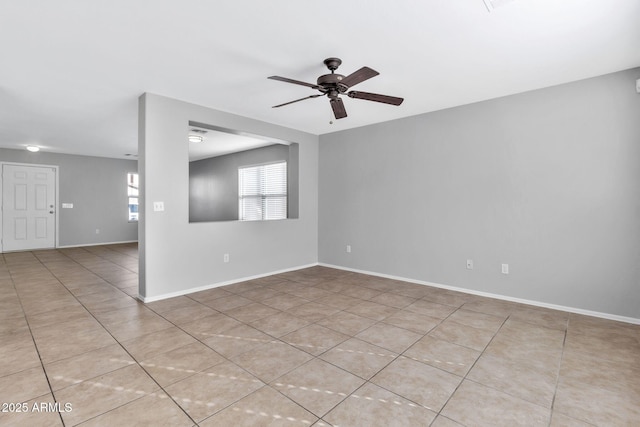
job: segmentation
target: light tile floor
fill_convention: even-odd
[[[167,426],[436,426],[640,426],[640,326],[532,307],[408,283],[319,267],[286,273],[147,304],[137,301],[137,246],[132,244],[4,254],[0,256],[0,403],[0,425],[49,426],[126,426],[130,425]]]

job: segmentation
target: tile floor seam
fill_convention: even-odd
[[[269,382],[264,381],[254,374],[242,366],[225,357],[224,355],[221,355],[228,362],[233,364],[240,369],[244,370],[247,374],[259,380],[263,385],[258,389],[245,396],[240,397],[232,402],[211,414],[206,418],[196,423],[194,419],[195,425],[200,425],[198,424],[207,420],[205,419],[211,418],[215,416],[226,409],[231,407],[240,401],[253,394],[265,387],[268,387],[280,393],[284,397],[291,401],[305,410],[318,418],[320,418],[307,408],[304,407],[289,397],[283,394],[278,390],[270,386],[270,384],[294,370],[303,365],[315,359],[313,358],[299,366],[295,366],[290,370],[284,373],[280,376],[276,378]]]
[[[71,295],[95,318],[89,309],[67,286],[62,279],[43,262],[35,255],[38,260],[43,266],[69,293]],[[125,293],[116,286],[91,270],[74,259],[70,257],[62,252],[59,253],[78,265],[86,271],[99,277],[107,283],[110,287],[126,296],[132,298],[134,298]],[[110,300],[100,301],[105,302]],[[97,322],[99,320],[96,318]],[[99,291],[95,293],[99,293]]]
[[[309,353],[313,358],[306,362],[301,365],[293,367],[292,369],[275,378],[271,382],[275,381],[301,366],[315,359],[318,359],[324,362],[332,364],[336,368],[349,372],[338,366],[324,360],[320,358],[321,355],[336,347],[342,343],[339,343],[321,353],[317,355],[313,355]],[[288,345],[296,349],[296,347],[282,340],[281,338],[275,337],[264,331],[260,331],[265,334],[271,338],[271,342],[276,342],[280,344]],[[252,376],[256,376],[254,374],[244,368],[225,356],[221,355],[223,357],[228,361],[235,364]],[[303,326],[300,328],[288,333],[292,333],[311,325],[318,324],[316,322]],[[208,347],[205,343],[199,340],[199,339],[188,332],[183,330],[183,331],[199,341],[204,345]],[[254,328],[251,324],[243,322],[239,320],[243,325]],[[246,352],[235,355],[233,356],[235,357]],[[179,328],[181,328],[177,325],[173,325]],[[264,384],[269,385],[269,382]],[[247,350],[247,352],[250,351],[252,350]]]
[[[356,375],[354,374],[349,372],[345,370],[345,369],[330,362],[328,362],[320,358],[321,355],[338,346],[341,343],[339,343],[334,346],[321,353],[316,356],[312,354],[313,358],[312,359],[306,362],[301,365],[293,367],[292,369],[284,373],[278,377],[271,381],[271,383],[285,376],[296,369],[316,359],[326,363],[328,363],[335,367],[352,375]],[[335,405],[323,415],[318,415],[314,413],[307,408],[303,408],[310,412],[319,419],[323,416],[327,414],[337,406],[341,404],[344,400],[348,398],[348,396],[347,396]],[[275,340],[287,345],[289,345],[287,343],[283,341],[279,338],[273,336],[269,334],[264,331],[261,331],[266,334]],[[317,321],[301,327],[293,331],[292,331],[288,333],[292,333],[311,325],[316,324],[322,320],[322,319]],[[379,323],[382,323],[382,320],[377,321],[364,330],[357,333],[350,338],[355,338],[357,334]],[[398,355],[387,364],[383,367],[376,372],[379,372],[399,357],[401,355]],[[349,312],[345,311],[349,308],[344,308],[346,309],[342,309],[338,312],[334,313],[334,315],[339,313],[342,312]],[[242,369],[244,370],[251,375],[254,375],[241,366],[236,364],[238,366]],[[245,325],[250,327],[254,327],[251,325],[246,323],[239,320],[237,321],[239,321]],[[369,380],[365,379],[364,380],[364,385],[369,383]],[[193,337],[193,338],[198,339],[186,331],[182,330],[186,333],[187,333]],[[235,364],[236,363],[229,359],[226,359],[230,362]],[[283,394],[283,396],[287,397],[290,401],[291,399],[287,396]],[[268,387],[270,383],[265,383]],[[295,283],[299,283],[300,282],[292,281]],[[175,326],[179,328],[179,327],[180,326],[176,325]],[[219,412],[223,410],[222,408],[221,410],[217,412]],[[341,332],[336,330],[335,330],[337,332]],[[390,392],[392,391],[388,390],[386,390]],[[167,319],[165,318],[165,320],[169,320]],[[324,325],[320,325],[318,326],[322,326]],[[202,343],[205,345],[207,344]],[[315,300],[310,300],[313,301]]]
[[[438,414],[439,416],[439,411],[435,411],[435,410],[424,405],[414,400],[407,396],[402,396],[396,392],[384,386],[371,381],[372,380],[368,380],[359,388],[361,388],[368,384],[378,387],[390,393],[400,397],[403,399],[411,402],[417,406],[428,410],[436,414],[436,418]],[[372,379],[376,376],[374,375],[371,379]],[[388,365],[384,367],[386,368],[388,366]]]
[[[549,427],[551,427],[551,423],[553,420],[553,416],[556,398],[561,377],[560,378],[560,374],[562,369],[562,364],[564,359],[565,349],[568,331],[569,326],[567,323],[567,328],[564,332],[563,339],[561,355],[559,364],[558,369],[554,392],[551,405],[551,409],[549,423]]]
[[[347,399],[353,392],[348,394],[344,393],[345,395],[342,399],[329,409],[323,414],[319,415],[314,412],[309,408],[303,408],[311,413],[319,419],[320,419],[330,413],[334,409]],[[316,359],[320,360],[322,362],[328,363],[335,367],[348,373],[348,374],[355,375],[349,372],[344,370],[344,369],[316,357],[316,358],[312,359],[305,363],[306,364],[311,362]],[[272,382],[276,381],[280,378],[284,377],[284,376],[296,369],[294,369],[279,377],[272,381]],[[360,386],[356,390],[368,383],[368,381],[366,381]],[[291,400],[294,400],[289,397],[285,395],[283,395]]]
[[[121,407],[129,404],[143,398],[148,395],[141,395],[129,401],[123,403],[115,407],[106,410],[89,418],[83,420],[75,424],[72,424],[73,426],[80,425],[89,421],[92,419],[97,418],[106,414]],[[102,374],[92,378],[86,379],[79,383],[79,384],[84,383],[103,376],[111,374],[119,370],[126,368],[126,366],[114,370],[107,373]],[[67,387],[52,391],[55,398],[55,393],[64,390],[77,384],[71,384]],[[63,426],[66,426],[66,424],[60,413],[61,419],[62,417]],[[55,400],[57,403],[57,398]]]
[[[397,360],[404,357],[404,358],[411,359],[410,357],[404,356],[404,352],[408,351],[413,345],[421,339],[427,336],[428,332],[424,334],[423,333],[421,338],[417,340],[413,343],[406,349],[402,352],[399,353],[394,357],[386,364],[380,368],[372,375],[368,379],[360,377],[358,378],[364,379],[365,383],[361,385],[358,389],[370,384],[383,389],[392,394],[399,396],[398,394],[382,385],[377,384],[371,381],[375,376]],[[431,409],[405,396],[401,396],[402,398],[412,402],[420,407],[424,408],[433,412],[436,412]],[[339,402],[331,409],[321,416],[318,417],[321,419],[328,414],[334,409],[347,399],[350,396],[346,396],[343,400]],[[379,323],[385,323],[383,318],[364,330],[359,332],[352,336],[352,338],[361,339],[356,337],[359,333],[363,332]],[[357,374],[347,371],[343,368],[329,361],[322,359],[321,360],[330,364],[353,375],[359,376]],[[433,367],[444,372],[448,372],[437,367]],[[327,352],[325,352],[317,356],[319,359],[322,354]],[[387,351],[392,351],[385,348],[382,348]],[[368,343],[378,347],[376,344]],[[446,319],[442,319],[440,323],[441,323]],[[438,411],[435,416],[439,415]],[[431,330],[435,329],[435,325]],[[339,344],[333,347],[333,348],[337,347]],[[325,420],[325,422],[329,422]]]
[[[114,265],[118,265],[120,267],[124,268],[133,273],[138,274],[138,272],[130,269],[126,266],[121,264],[119,264],[111,260],[110,259],[89,250],[86,249],[84,250],[94,256],[101,258],[114,264]],[[64,253],[64,251],[59,249],[55,249],[57,250],[62,254],[68,257],[76,262],[86,268],[83,264],[80,263],[76,260]],[[127,256],[131,258],[132,259],[137,259],[135,258],[125,254],[125,256]]]
[[[256,393],[266,387],[267,387],[274,391],[278,393],[292,403],[315,416],[315,414],[311,413],[308,409],[301,405],[299,403],[280,392],[278,389],[271,387],[269,383],[265,383],[262,387],[252,392],[248,395],[244,397],[239,399],[225,407],[214,413],[210,415],[206,418],[195,424],[198,425],[203,422],[204,422],[208,419],[215,417],[216,415],[224,410],[229,408],[236,404],[240,401],[247,397],[251,396],[251,395]],[[318,419],[320,418],[316,416]]]
[[[270,382],[265,382],[253,373],[241,365],[238,364],[229,358],[222,354],[215,352],[220,356],[227,362],[231,363],[240,369],[244,371],[249,375],[256,378],[262,382],[263,382],[263,386],[261,388],[265,386],[269,386]],[[230,403],[226,406],[218,410],[204,419],[198,422],[191,417],[191,416],[187,414],[192,421],[193,421],[195,425],[199,425],[199,422],[202,422],[209,418],[213,417],[218,413],[232,406],[247,396],[244,396]],[[180,326],[167,319],[160,313],[155,313],[160,316],[167,321],[173,324],[177,328],[181,330],[184,333],[190,336],[200,343],[208,348],[211,348],[198,337],[191,333],[185,330]],[[289,345],[280,339],[269,334],[266,332],[260,331],[271,338],[272,342],[276,341],[285,345]],[[301,365],[293,367],[289,370],[278,377],[271,381],[272,382],[296,369]],[[197,373],[195,373],[188,377],[179,380],[171,384],[172,385],[184,380],[190,377],[197,375]],[[165,391],[165,393],[171,397],[178,406],[182,409],[182,406],[177,403],[168,392]],[[253,326],[247,323],[237,320],[239,322],[246,326],[253,327]],[[223,315],[227,316],[225,313],[217,312]],[[309,409],[303,407],[306,410],[312,413]],[[313,360],[318,357],[314,357],[308,361]],[[234,356],[234,357],[242,354],[247,353],[245,352]],[[287,397],[287,399],[292,400],[284,394],[283,396]],[[295,401],[293,402],[297,404],[302,407],[302,405],[300,405]],[[134,360],[138,360],[135,357]],[[247,350],[247,352],[250,351],[252,350]],[[249,394],[255,393],[256,391]],[[214,351],[216,349],[211,349]],[[200,301],[195,301],[198,302]],[[291,331],[294,332],[296,331]],[[309,362],[304,362],[307,363]],[[164,391],[164,387],[163,390]]]
[[[146,374],[168,397],[173,400],[175,404],[179,407],[188,418],[195,423],[195,422],[187,412],[170,396],[158,382],[140,363],[125,347],[107,328],[105,328],[98,318],[95,317],[94,313],[79,300],[67,287],[64,283],[60,281],[50,269],[43,263],[42,263],[47,269],[59,282],[83,307],[92,317],[113,339],[135,362],[137,366],[143,370]],[[127,366],[110,371],[109,373],[115,372],[126,367]],[[55,399],[55,395],[50,383],[48,384]],[[103,413],[97,416],[103,415],[116,408],[113,408]],[[134,399],[122,405],[123,406],[134,401],[139,399]],[[78,263],[82,268],[86,269],[91,272],[91,271],[84,266]],[[46,376],[46,371],[43,363],[42,367]],[[129,295],[126,295],[123,291],[123,294],[130,298],[135,299]],[[61,414],[60,415],[64,426],[65,424]],[[96,377],[95,378],[105,375],[105,373]],[[69,257],[73,261],[77,263],[78,262]],[[113,286],[110,282],[108,286]],[[62,255],[67,256],[66,254],[62,253]],[[48,383],[50,381],[47,376]],[[85,422],[88,420],[84,420],[81,422]],[[144,397],[143,395],[138,398]]]
[[[320,419],[328,415],[335,409],[355,393],[364,387],[369,384],[373,384],[374,386],[378,386],[375,384],[371,383],[367,380],[360,386],[348,395],[345,396],[342,400],[338,402],[321,416],[316,416]],[[398,395],[388,390],[387,390],[395,395]],[[327,422],[328,423],[329,422],[325,420],[325,422]]]
[[[510,314],[504,321],[498,330],[483,350],[465,376],[463,381],[467,380],[480,385],[511,396],[517,399],[525,401],[545,409],[550,409],[548,425],[550,425],[552,421],[553,409],[553,403],[554,403],[558,385],[560,380],[561,360],[558,365],[556,382],[553,399],[550,408],[547,408],[539,404],[508,392],[483,383],[477,380],[467,378],[467,376],[472,370],[475,365],[484,354],[486,350],[500,330],[501,330],[510,318]],[[547,329],[552,329],[541,325],[527,322],[523,322],[535,327]],[[567,334],[567,330],[565,330],[563,337],[563,349],[561,354],[563,355]],[[451,394],[450,399],[455,393],[455,392]]]
[[[437,413],[438,416],[442,415],[442,412],[464,382],[464,381],[468,380],[467,377],[484,353],[495,337],[504,326],[510,316],[507,316],[488,342],[467,371],[459,383],[454,390],[449,396]],[[456,423],[462,424],[460,421],[453,419]],[[449,317],[454,313],[452,313],[447,317]],[[459,308],[457,311],[463,308]]]
[[[497,388],[493,386],[487,385],[477,380],[476,380],[469,378],[464,378],[463,382],[464,381],[467,381],[472,382],[478,385],[489,388],[493,390],[510,396],[519,400],[524,401],[533,405],[537,406],[546,410],[550,410],[550,408],[548,408],[535,402],[531,401],[508,392]]]
[[[138,367],[143,370],[148,377],[152,380],[167,397],[173,401],[177,406],[193,423],[197,425],[194,419],[186,412],[182,406],[178,404],[175,400],[164,388],[158,381],[155,377],[151,375],[145,367],[141,365],[141,361],[139,361],[117,340],[116,340],[121,347],[135,362]],[[128,404],[139,399],[134,399],[134,400],[127,402],[121,406]],[[103,415],[115,409],[113,408],[100,415]],[[140,398],[146,397],[144,395],[139,397]],[[123,367],[119,369],[124,369],[126,367]],[[115,372],[117,369],[109,373]],[[86,422],[86,420],[82,422]]]
[[[423,334],[421,338],[417,340],[413,343],[406,349],[402,352],[399,353],[386,364],[379,369],[372,375],[367,379],[365,379],[365,384],[369,383],[372,378],[387,367],[392,363],[402,357],[407,357],[404,356],[404,352],[408,351],[413,345],[421,339],[428,335],[428,333],[442,323],[446,319],[442,319],[438,325],[434,326],[431,330]],[[350,338],[355,338],[368,343],[369,341],[365,341],[357,337],[357,335],[378,324],[383,323],[386,318],[391,316],[391,315],[379,320],[378,320],[373,324],[361,331],[355,334]],[[389,392],[396,394],[394,392],[374,383],[370,383],[382,388],[383,388]],[[328,362],[323,359],[322,360],[344,370],[345,369],[332,363],[333,362]],[[346,311],[349,308],[339,311],[344,312],[351,314],[353,314]],[[318,358],[329,351],[330,349],[323,353],[318,355]],[[377,344],[369,343],[375,346],[379,347]],[[392,351],[385,348],[383,349],[387,351]],[[410,332],[414,332],[406,329],[404,329]],[[332,348],[332,349],[338,346],[339,344]],[[315,322],[316,324],[321,320]],[[357,376],[356,374],[352,373],[352,374]],[[405,399],[409,399],[406,396]],[[423,405],[417,404],[423,407]],[[337,312],[333,315],[338,314]],[[373,320],[375,319],[370,319]],[[418,402],[413,402],[416,403]]]
[[[48,388],[49,386],[49,391],[54,399],[54,403],[57,403],[56,397],[53,391],[49,377],[44,365],[37,343],[32,331],[28,316],[26,314],[23,303],[17,288],[16,288],[12,273],[8,268],[9,276],[11,279],[13,287],[19,302],[20,302],[22,312],[26,322],[29,333],[37,354],[38,358],[40,362],[40,366],[47,382]],[[61,413],[57,413],[63,425],[64,427],[64,421]],[[5,259],[5,265],[6,263],[6,259],[3,253],[3,259]],[[40,396],[36,396],[31,399],[35,398],[42,397]]]

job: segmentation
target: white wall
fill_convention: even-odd
[[[183,293],[201,287],[317,263],[317,239],[318,137],[301,132],[148,93],[140,97],[139,169],[142,191],[139,241],[140,247],[140,295],[146,300]],[[189,190],[187,133],[189,120],[299,143],[300,169],[299,218],[280,221],[246,222],[188,223]],[[152,207],[154,201],[164,201],[165,212],[153,212]],[[230,263],[223,263],[224,253],[230,254]]]
[[[475,104],[321,136],[319,164],[319,260],[323,263],[517,298],[640,319],[640,96],[635,89],[635,80],[640,78],[640,68]],[[510,275],[500,273],[502,262],[510,265]],[[466,270],[466,259],[474,259],[475,269]],[[350,255],[345,250],[346,244],[353,246]]]

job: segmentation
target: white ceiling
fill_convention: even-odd
[[[288,142],[245,133],[232,132],[228,132],[195,126],[189,126],[188,136],[197,136],[203,139],[199,142],[189,142],[189,161],[194,161],[253,149],[270,145],[279,144],[289,145]]]
[[[493,0],[345,0],[330,3],[289,0],[179,0],[32,0],[28,1],[0,0],[0,147],[21,148],[28,144],[40,145],[46,151],[115,157],[137,152],[137,99],[141,93],[150,92],[316,134],[323,134],[568,82],[640,66],[640,0]],[[358,90],[403,97],[406,101],[398,107],[344,97],[348,117],[331,123],[331,109],[326,98],[311,99],[274,110],[271,106],[316,93],[310,88],[266,79],[273,74],[313,83],[318,75],[328,72],[321,61],[333,55],[344,60],[339,72],[345,76],[365,65],[379,71],[380,75],[358,85]]]

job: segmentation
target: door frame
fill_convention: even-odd
[[[54,249],[59,248],[59,212],[61,204],[59,198],[59,165],[53,165],[30,163],[0,161],[0,253],[5,253],[4,248],[3,212],[4,207],[3,204],[3,175],[2,173],[4,165],[18,166],[51,168],[54,170],[55,178],[54,190],[55,198],[55,223]]]

